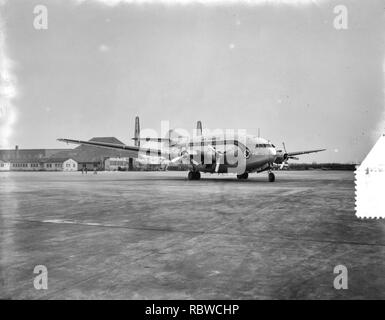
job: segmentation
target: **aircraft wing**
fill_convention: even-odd
[[[60,138],[56,140],[63,142],[83,145],[87,145],[106,148],[113,149],[125,150],[131,153],[133,158],[137,158],[140,154],[149,156],[153,156],[164,157],[169,159],[170,154],[163,151],[159,149],[144,148],[136,146],[130,146],[122,144],[118,144],[102,142],[94,141],[86,141]]]
[[[147,137],[145,138],[132,138],[132,140],[138,141],[155,142],[170,142],[173,140],[166,138],[155,138]]]
[[[286,154],[290,157],[298,155],[313,153],[324,151],[327,149],[316,149],[314,150],[301,151],[293,152],[289,152]]]

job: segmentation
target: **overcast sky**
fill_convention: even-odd
[[[383,1],[321,1],[317,4],[299,5],[196,5],[126,4],[106,5],[99,1],[33,1],[11,0],[1,7],[7,56],[12,59],[15,90],[12,106],[15,116],[12,133],[2,147],[18,145],[22,148],[37,148],[68,147],[55,140],[60,137],[87,139],[96,136],[114,136],[126,143],[132,143],[135,116],[140,115],[142,126],[160,130],[160,120],[169,120],[173,126],[192,130],[197,120],[202,120],[203,127],[245,129],[253,135],[261,127],[261,135],[279,146],[284,140],[289,151],[313,148],[328,148],[327,152],[301,158],[302,161],[337,162],[361,161],[384,129],[384,83],[383,64],[384,60],[385,6]],[[33,9],[36,4],[45,4],[48,9],[48,30],[36,30],[33,26]],[[345,4],[348,9],[348,30],[336,30],[333,25],[334,16],[333,9],[337,4]],[[7,115],[3,112],[0,124],[4,127]]]

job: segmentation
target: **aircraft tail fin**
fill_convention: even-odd
[[[197,136],[201,136],[202,134],[202,125],[201,121],[197,121],[197,129],[196,127],[197,133],[196,132]]]
[[[139,118],[140,117],[136,116],[135,121],[135,132],[134,134],[135,146],[140,146],[140,125]]]

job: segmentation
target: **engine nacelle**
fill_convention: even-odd
[[[276,157],[274,163],[279,164],[283,163],[284,162],[288,159],[288,154],[281,150],[277,150],[276,153]]]

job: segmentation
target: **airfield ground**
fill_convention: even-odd
[[[235,177],[203,175],[201,181],[187,181],[185,172],[101,172],[96,175],[76,173],[22,173],[16,172],[0,173],[0,299],[60,299],[65,298],[88,299],[100,298],[139,299],[258,299],[272,298],[293,299],[299,298],[318,299],[385,298],[385,220],[357,220],[354,211],[354,172],[330,171],[299,171],[293,172],[276,172],[276,182],[268,183],[266,174],[252,175],[247,181],[237,181]],[[333,288],[334,267],[341,264],[348,268],[348,290],[337,290]],[[35,290],[33,284],[35,265],[45,265],[48,270],[48,290]]]

